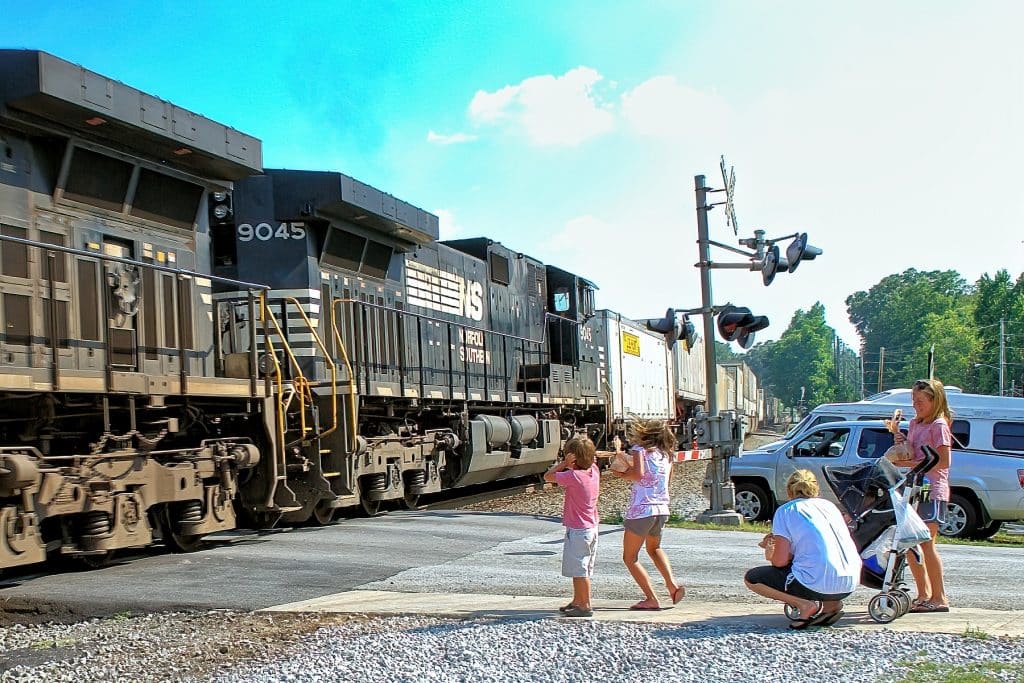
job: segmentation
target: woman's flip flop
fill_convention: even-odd
[[[659,604],[655,602],[648,600],[643,600],[629,607],[630,610],[645,611],[649,611],[660,610],[661,608]]]
[[[673,604],[678,604],[685,596],[685,588],[683,585],[679,585],[675,591],[671,595],[672,600]]]

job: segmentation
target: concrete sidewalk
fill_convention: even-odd
[[[386,616],[397,615],[424,615],[459,618],[505,617],[510,618],[562,618],[557,610],[568,598],[474,594],[425,593],[353,590],[304,601],[278,605],[260,611],[283,612],[355,613]],[[696,602],[684,598],[678,605],[670,606],[665,603],[660,611],[630,611],[630,601],[595,600],[594,620],[687,625],[748,625],[767,628],[786,628],[789,622],[780,606],[718,602]],[[991,610],[972,608],[953,608],[950,613],[908,614],[888,624],[878,624],[871,619],[863,606],[847,607],[845,617],[832,628],[850,628],[860,630],[890,629],[894,631],[963,634],[969,630],[994,636],[1024,637],[1024,612]]]

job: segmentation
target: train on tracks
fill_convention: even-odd
[[[339,172],[263,169],[260,140],[39,50],[0,50],[0,570],[62,556],[99,566],[118,550],[161,542],[178,552],[196,549],[205,535],[234,528],[330,522],[342,508],[372,514],[391,502],[415,506],[421,496],[482,482],[540,474],[558,457],[563,440],[584,432],[603,445],[631,414],[681,420],[706,397],[702,363],[645,325],[596,308],[593,282],[485,238],[439,241],[438,217]],[[759,391],[749,370],[722,373],[723,405],[757,417]]]

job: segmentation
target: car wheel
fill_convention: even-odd
[[[959,494],[953,494],[947,506],[946,522],[939,525],[939,531],[943,536],[961,538],[967,537],[977,529],[977,512],[973,504],[966,498]]]
[[[994,521],[985,526],[979,526],[974,532],[970,533],[967,537],[973,540],[985,540],[990,538],[994,535],[1002,528],[1002,521]]]
[[[735,484],[735,509],[748,521],[760,521],[769,519],[772,512],[772,499],[763,487],[757,484],[749,482],[740,482]]]

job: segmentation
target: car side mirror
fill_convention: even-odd
[[[787,458],[792,459],[794,456],[794,448],[795,447],[791,446],[786,449],[785,454]]]

